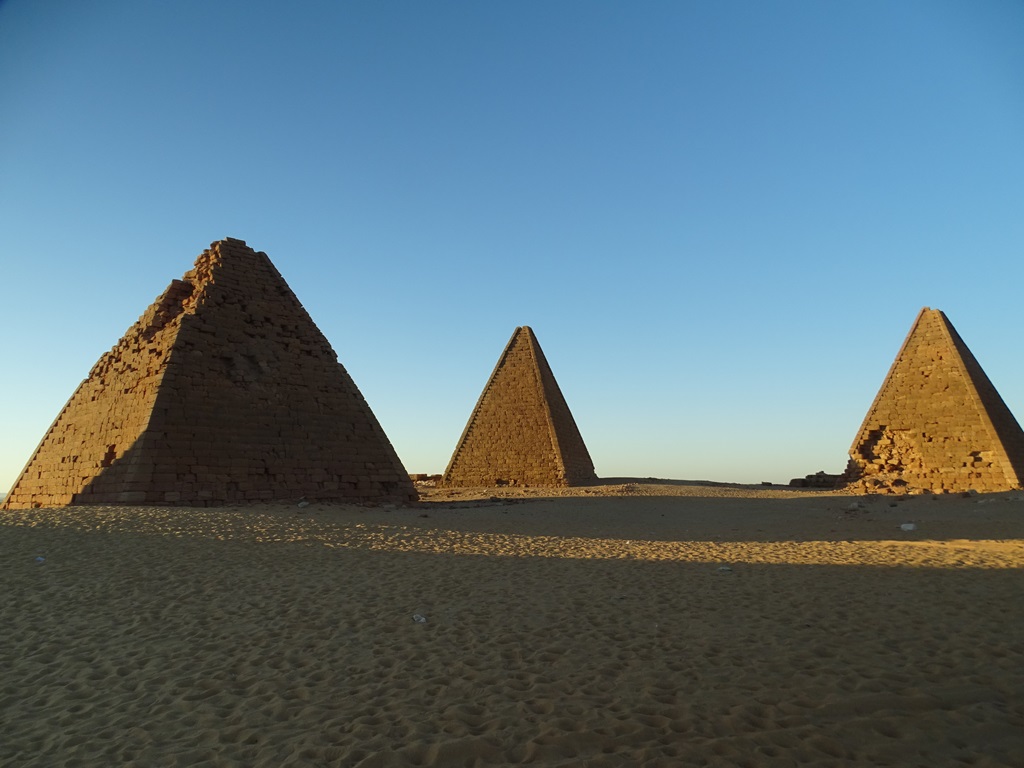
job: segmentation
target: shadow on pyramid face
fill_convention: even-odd
[[[241,241],[229,239],[215,243],[197,259],[195,267],[168,287],[109,353],[102,356],[61,412],[4,502],[11,508],[87,503],[161,503],[201,505],[305,498],[346,501],[415,501],[416,491],[374,415],[325,338],[265,254],[251,250]]]

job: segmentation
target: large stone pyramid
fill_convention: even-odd
[[[524,326],[516,329],[504,350],[473,411],[443,477],[442,484],[456,486],[529,485],[534,486],[561,486],[584,485],[596,481],[593,463],[575,422],[532,329]]]
[[[1020,487],[1024,478],[1024,433],[969,349],[941,310],[921,309],[864,421],[850,451],[850,461],[843,479],[854,484],[852,488],[866,491],[923,489],[935,492],[1008,490]]]
[[[416,497],[411,481],[375,417],[331,347],[265,253],[252,251],[242,240],[228,239],[211,244],[179,282],[175,280],[113,348],[102,356],[57,417],[6,498],[5,509],[90,503],[207,505],[298,498],[353,501],[410,500]]]

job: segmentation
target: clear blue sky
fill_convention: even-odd
[[[1015,0],[655,2],[320,2],[8,0],[0,3],[0,254],[4,287],[0,307],[0,491],[9,487],[55,415],[93,364],[211,241],[233,235],[268,253],[347,366],[410,472],[442,472],[501,348],[517,325],[533,325],[601,474],[754,482],[843,469],[850,443],[920,306],[940,307],[949,316],[1019,420],[1024,418],[1024,4]]]

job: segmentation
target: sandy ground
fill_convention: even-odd
[[[0,513],[0,766],[636,766],[1023,766],[1024,747],[1024,493],[969,497],[880,498],[769,488],[623,480],[569,492],[497,489],[425,492],[418,507],[365,507],[312,504],[209,509],[92,507]]]

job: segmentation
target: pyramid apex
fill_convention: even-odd
[[[236,251],[249,251],[256,252],[250,247],[245,240],[229,237],[212,242],[207,250],[209,252]]]

